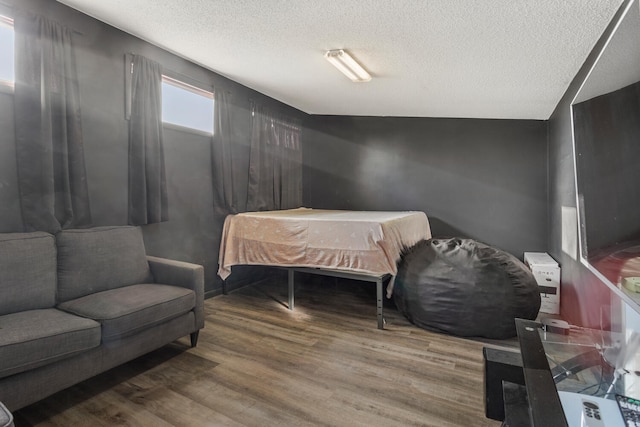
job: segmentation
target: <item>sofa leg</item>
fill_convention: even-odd
[[[197,344],[199,333],[199,331],[197,331],[190,334],[191,346],[193,348],[195,348]]]

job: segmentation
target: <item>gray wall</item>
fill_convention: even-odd
[[[566,170],[566,118],[558,114],[551,156],[554,194],[553,229],[547,232],[547,123],[537,121],[309,116],[156,47],[55,2],[44,0],[10,0],[14,7],[25,8],[50,17],[77,30],[76,38],[87,168],[94,225],[126,224],[127,206],[127,123],[124,119],[124,54],[130,53],[142,54],[161,63],[170,72],[189,82],[231,91],[236,132],[234,158],[238,167],[237,188],[246,188],[250,118],[249,99],[261,100],[304,120],[303,139],[304,169],[304,203],[309,207],[351,209],[412,209],[425,211],[431,219],[434,234],[468,236],[499,247],[521,258],[523,251],[545,251],[550,237],[556,250],[558,195],[569,185]],[[171,221],[143,228],[150,254],[205,264],[207,290],[211,293],[219,292],[221,284],[216,275],[218,249],[222,218],[215,218],[211,204],[211,174],[208,139],[192,133],[166,128],[165,145]],[[14,150],[12,95],[0,94],[0,232],[21,231]],[[246,193],[242,193],[239,200],[246,201]]]
[[[4,92],[0,92],[0,232],[22,231],[22,222],[18,196],[17,179],[17,171],[15,145],[13,103],[13,96]]]
[[[56,2],[45,0],[11,0],[14,7],[28,10],[48,17],[70,27],[76,31],[74,39],[80,84],[80,91],[86,165],[94,226],[127,224],[127,187],[128,123],[124,118],[125,93],[124,84],[124,56],[128,53],[141,54],[162,64],[166,73],[201,87],[231,92],[232,118],[236,130],[234,158],[236,163],[240,205],[246,205],[246,185],[248,169],[250,126],[250,99],[258,100],[300,119],[306,115],[298,111],[256,92]],[[148,254],[202,264],[205,268],[206,289],[209,295],[220,292],[221,282],[216,274],[219,242],[223,218],[215,216],[213,210],[209,138],[201,134],[165,127],[164,136],[170,218],[168,222],[143,227]],[[18,200],[13,117],[13,95],[0,92],[0,232],[23,231]],[[232,281],[246,279],[241,273],[231,277]]]
[[[561,314],[567,321],[585,326],[600,327],[602,318],[607,316],[607,311],[619,312],[621,301],[612,292],[579,261],[577,244],[578,240],[577,222],[575,217],[576,203],[571,116],[570,107],[572,101],[603,46],[606,37],[610,34],[619,18],[618,12],[570,85],[549,120],[549,253],[562,265]]]
[[[547,251],[547,123],[542,121],[324,116],[311,116],[306,122],[304,138],[304,205],[316,208],[378,210],[419,210],[428,213],[434,236],[457,236],[474,238],[507,251],[522,259],[523,251]]]

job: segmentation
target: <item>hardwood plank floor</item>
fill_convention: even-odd
[[[315,276],[299,275],[296,292],[296,311],[286,309],[286,280],[275,280],[205,301],[206,327],[201,331],[198,347],[189,349],[188,337],[14,413],[17,426],[366,426],[497,427],[500,423],[484,418],[482,343],[429,332],[411,325],[388,300],[385,306],[386,328],[376,329],[375,284]]]

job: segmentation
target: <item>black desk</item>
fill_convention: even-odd
[[[540,324],[528,320],[516,319],[516,328],[521,349],[523,369],[532,427],[569,427],[562,406],[541,339],[539,332]]]

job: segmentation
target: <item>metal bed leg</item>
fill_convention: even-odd
[[[294,275],[295,271],[292,269],[288,269],[288,306],[289,310],[293,310],[294,308]]]
[[[381,277],[376,280],[377,291],[376,289],[377,297],[377,321],[378,329],[384,329],[383,303],[383,281]]]

